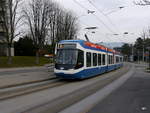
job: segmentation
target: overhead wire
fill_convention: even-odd
[[[108,29],[107,30],[113,34],[117,34],[112,30],[111,29],[111,28],[104,23],[103,20],[100,19],[97,15],[92,13],[93,16],[102,24],[103,24],[104,27]],[[85,10],[88,11],[90,9],[88,9],[77,1],[78,0],[73,0],[75,3]],[[122,42],[120,39],[119,40]],[[109,39],[110,39],[110,38],[109,37]],[[112,40],[111,39],[111,41],[112,41]]]
[[[107,19],[112,26],[116,28],[115,29],[119,30],[116,26],[106,14],[97,7],[94,3],[89,0],[88,1],[94,8],[98,10],[99,14],[100,13],[107,18]]]
[[[93,17],[94,15],[95,17],[99,22],[105,26],[106,29],[107,27],[107,31],[108,30],[112,33],[116,33],[112,30],[111,29],[111,28],[104,23],[103,20],[100,19],[97,15],[93,14],[92,13]],[[72,0],[82,8],[87,11],[89,10],[77,1],[76,0]]]
[[[112,26],[116,28],[114,29],[117,29],[117,32],[118,30],[120,35],[120,31],[116,26],[111,20],[104,12],[103,14],[103,10],[102,12],[91,0],[88,0],[88,1],[94,8],[98,10],[99,14],[100,13],[107,18],[107,19]],[[121,41],[120,38],[119,40]],[[114,34],[115,34],[115,33],[114,32]]]

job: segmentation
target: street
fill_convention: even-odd
[[[100,102],[95,106],[86,113],[150,113],[150,97],[149,99],[150,93],[150,74],[145,72],[144,71],[145,67],[141,66],[136,66],[134,73],[131,78],[124,83],[120,88],[115,91],[110,95],[106,98]]]
[[[36,83],[37,85],[31,84],[25,88],[22,86],[15,88],[11,87],[7,89],[7,88],[0,90],[1,99],[0,108],[0,112],[5,113],[50,113],[89,113],[146,113],[150,113],[150,101],[149,97],[150,93],[150,73],[145,72],[146,64],[137,64],[125,63],[123,67],[117,70],[107,73],[103,74],[99,76],[81,81],[70,81],[58,80],[52,81],[50,80],[45,83]],[[46,70],[41,71],[37,76],[32,78],[40,78],[40,74]],[[16,96],[11,97],[7,98],[6,97],[12,94],[16,94]],[[23,90],[29,92],[27,93],[21,92]],[[9,75],[4,78],[10,78]],[[40,88],[36,91],[32,91],[38,89],[36,88]],[[32,73],[31,71],[27,74]],[[23,79],[20,77],[19,80]],[[18,95],[17,93],[22,93]],[[8,108],[9,105],[9,110]]]
[[[30,113],[56,113],[80,101],[86,97],[93,94],[94,93],[98,90],[102,88],[107,85],[113,81],[114,81],[125,73],[128,72],[130,65],[125,65],[124,67],[115,71],[114,71],[92,78],[81,81],[71,81],[65,82],[62,84],[58,86],[47,88],[42,90],[42,89],[36,92],[33,92],[11,98],[10,99],[2,100],[0,104],[0,112],[5,113],[27,112]],[[52,85],[57,83],[49,83],[49,85]],[[60,83],[64,81],[58,81]],[[29,89],[33,89],[32,87]],[[16,89],[16,93],[18,92]],[[1,92],[2,94],[4,93],[2,92]],[[9,105],[9,110],[8,108]]]

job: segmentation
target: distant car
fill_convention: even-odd
[[[53,58],[54,55],[52,54],[45,54],[44,57],[49,58]]]

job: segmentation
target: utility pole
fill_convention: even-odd
[[[149,50],[149,70],[150,68],[150,48]]]
[[[143,58],[142,56],[143,60],[144,63],[144,57],[145,53],[144,50],[145,52],[144,45],[143,43]]]
[[[138,63],[140,63],[139,51],[139,49],[137,53],[138,53]]]
[[[134,59],[134,55],[133,44],[131,44],[131,60],[133,63]]]
[[[150,47],[147,47],[147,48],[149,51],[149,70],[150,68]]]
[[[145,42],[145,38],[144,36],[143,43],[143,63],[145,59],[144,60],[145,52],[145,48],[144,50],[145,45],[144,47]]]

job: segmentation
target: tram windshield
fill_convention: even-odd
[[[68,69],[79,68],[83,66],[84,61],[83,57],[84,59],[83,51],[76,49],[58,49],[56,59],[56,63],[55,67],[58,69],[62,68],[63,69]]]
[[[77,58],[77,50],[75,49],[59,49],[57,52],[56,63],[59,64],[76,64]]]

